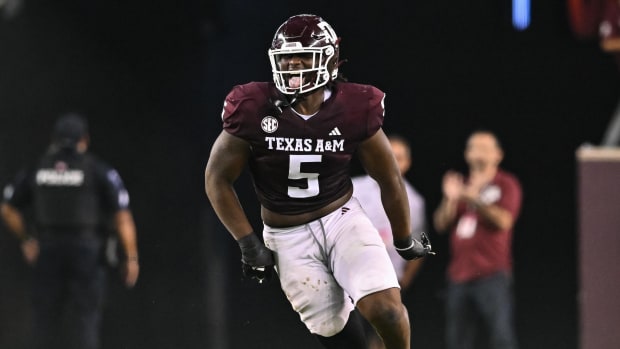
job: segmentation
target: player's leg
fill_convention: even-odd
[[[400,295],[400,290],[396,288],[392,288],[381,291],[365,296],[357,302],[357,307],[364,316],[373,326],[381,337],[387,349],[397,348],[406,349],[410,348],[410,328],[407,310],[402,303]]]
[[[445,308],[446,312],[446,349],[474,349],[475,336],[477,329],[475,315],[472,301],[468,294],[468,284],[456,284],[452,283],[448,285]]]
[[[319,224],[313,222],[304,226],[288,229],[273,228],[266,226],[263,234],[266,246],[273,251],[276,265],[276,269],[282,289],[292,306],[311,333],[320,336],[321,342],[326,344],[330,348],[343,348],[360,349],[365,348],[363,332],[355,317],[351,318],[350,314],[354,309],[353,303],[336,281],[328,268],[326,249],[322,246],[323,240],[320,236],[313,235],[321,228]],[[347,342],[349,346],[341,346]]]
[[[345,206],[348,210],[338,210],[335,214],[329,215],[321,219],[325,227],[330,248],[330,269],[334,271],[334,276],[343,289],[352,297],[360,312],[373,326],[382,338],[388,349],[409,349],[410,337],[410,329],[407,311],[401,300],[398,280],[384,244],[379,234],[368,218],[356,199],[352,199]]]
[[[483,319],[489,334],[489,347],[492,349],[517,349],[517,343],[513,321],[513,311],[512,284],[510,276],[503,273],[499,273],[484,279],[476,283],[474,292],[476,305]]]
[[[368,349],[386,349],[381,338],[377,333],[374,327],[366,319],[362,319],[365,334],[368,345]]]

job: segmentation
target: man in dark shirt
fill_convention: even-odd
[[[396,249],[406,259],[423,258],[430,250],[430,245],[413,240],[407,194],[387,138],[381,128],[384,115],[384,93],[375,87],[345,82],[338,79],[338,53],[340,40],[327,22],[315,15],[298,15],[288,19],[277,31],[269,51],[274,83],[256,82],[235,87],[226,98],[222,115],[224,130],[214,143],[206,171],[206,191],[213,207],[222,222],[240,245],[245,273],[262,281],[275,265],[284,293],[307,327],[328,348],[365,348],[363,331],[353,312],[355,306],[376,329],[389,349],[408,349],[410,345],[409,323],[406,310],[401,301],[398,281],[382,240],[353,194],[349,165],[354,153],[359,156],[367,171],[379,184],[384,208],[390,221]],[[235,193],[233,185],[247,163],[250,169],[261,206],[264,245],[254,232]]]
[[[35,266],[34,303],[35,316],[34,337],[37,348],[58,348],[93,349],[99,348],[99,334],[105,277],[104,250],[104,231],[112,218],[125,255],[123,274],[125,284],[132,288],[137,281],[139,270],[135,228],[129,205],[129,196],[118,173],[87,151],[89,140],[86,121],[75,113],[58,118],[52,137],[53,141],[48,150],[31,169],[21,171],[12,182],[4,188],[4,199],[1,206],[1,214],[4,222],[20,241],[24,257],[29,264]],[[68,317],[72,335],[62,341],[59,332],[64,313]],[[27,224],[24,212],[32,210],[32,224]]]

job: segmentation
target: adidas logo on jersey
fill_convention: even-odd
[[[329,136],[340,136],[342,135],[339,129],[337,128],[339,127],[336,127],[330,131]]]

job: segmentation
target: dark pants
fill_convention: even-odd
[[[512,277],[502,272],[477,280],[465,283],[450,283],[448,288],[446,308],[446,316],[447,326],[446,331],[447,349],[471,349],[476,348],[476,334],[482,332],[488,334],[488,343],[490,349],[517,349],[517,344],[513,321]]]
[[[41,251],[35,271],[34,290],[34,342],[37,349],[63,348],[88,349],[97,349],[100,345],[99,335],[103,300],[105,276],[105,267],[102,261],[102,242],[98,238],[55,237],[42,239],[40,243]]]

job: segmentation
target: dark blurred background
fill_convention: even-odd
[[[522,348],[577,348],[578,331],[575,149],[584,143],[600,143],[619,96],[618,69],[612,57],[600,50],[597,39],[577,38],[571,30],[565,1],[532,1],[532,25],[521,32],[511,26],[511,1],[359,1],[352,3],[318,0],[304,6],[284,1],[230,1],[8,0],[0,12],[0,180],[4,185],[21,167],[30,163],[46,148],[53,120],[63,112],[76,111],[86,115],[91,125],[92,150],[117,168],[129,189],[139,234],[142,274],[135,290],[125,291],[116,275],[110,276],[103,335],[105,348],[317,348],[275,282],[262,287],[241,280],[238,249],[214,215],[203,191],[203,173],[212,142],[221,129],[220,111],[225,94],[236,84],[271,79],[267,50],[276,29],[289,15],[307,12],[322,15],[342,38],[341,57],[349,60],[341,69],[351,81],[375,85],[387,92],[385,131],[403,134],[412,142],[414,166],[408,177],[426,199],[428,219],[440,200],[440,178],[447,169],[465,170],[462,153],[467,134],[478,127],[496,130],[506,149],[505,168],[516,173],[524,186],[524,207],[516,228],[514,249],[518,333]],[[15,349],[28,348],[30,332],[30,270],[22,260],[17,243],[4,227],[0,227],[0,348]],[[448,257],[447,239],[430,232],[438,256],[428,260],[412,289],[403,296],[412,316],[415,348],[443,348],[443,302],[444,274]],[[238,183],[239,195],[257,231],[261,226],[257,202],[246,173]],[[359,166],[353,166],[352,175],[361,172]]]

